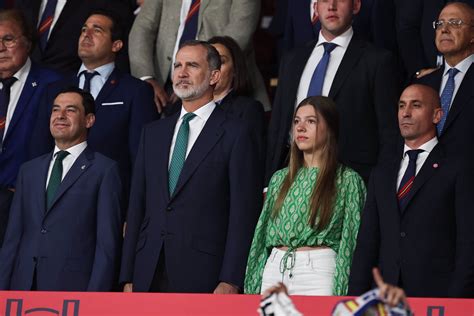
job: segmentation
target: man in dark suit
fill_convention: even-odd
[[[442,123],[438,125],[438,138],[446,147],[447,151],[466,154],[472,156],[474,155],[474,147],[472,143],[474,136],[474,125],[472,121],[474,114],[474,69],[473,65],[474,59],[473,51],[474,43],[474,12],[472,7],[467,4],[458,2],[446,5],[440,13],[435,32],[437,49],[444,56],[444,66],[420,79],[418,82],[429,85],[439,92],[444,113]],[[454,21],[460,25],[450,25],[447,21]]]
[[[82,62],[77,55],[78,44],[76,40],[81,33],[82,26],[93,11],[100,10],[112,10],[120,15],[121,21],[126,24],[128,30],[134,20],[128,0],[69,0],[65,1],[51,0],[15,0],[15,7],[22,11],[26,15],[27,19],[38,31],[39,44],[35,46],[32,52],[32,59],[37,62],[52,68],[66,74],[76,71]],[[120,57],[120,68],[126,70],[128,66],[127,56]]]
[[[292,117],[296,105],[309,95],[322,95],[331,97],[337,104],[341,120],[339,139],[339,149],[341,161],[357,171],[367,181],[372,168],[376,163],[383,146],[393,144],[397,138],[396,119],[396,105],[399,83],[394,60],[390,52],[379,49],[364,41],[357,39],[351,28],[352,16],[360,10],[360,0],[344,0],[342,1],[318,1],[316,7],[321,25],[319,40],[293,52],[282,61],[278,86],[273,107],[268,136],[266,173],[265,178],[267,184],[273,172],[285,166],[289,147],[288,143]],[[333,51],[325,54],[325,47],[332,47]],[[311,89],[319,83],[319,89]]]
[[[125,236],[120,280],[126,284],[123,291],[179,292],[236,293],[242,289],[248,252],[261,204],[261,184],[258,166],[257,150],[253,145],[247,127],[243,121],[227,115],[213,102],[213,89],[220,76],[220,58],[216,49],[206,42],[192,41],[184,44],[177,53],[173,76],[174,93],[182,99],[182,110],[178,113],[144,127],[135,166]]]
[[[78,54],[83,63],[76,75],[72,76],[68,79],[57,82],[49,86],[42,100],[41,110],[38,117],[31,148],[31,155],[35,157],[51,150],[54,146],[53,140],[48,132],[47,124],[53,98],[64,86],[73,85],[91,92],[96,101],[96,123],[91,129],[88,136],[88,143],[91,148],[118,162],[125,195],[128,196],[131,171],[138,147],[141,129],[147,123],[159,117],[154,104],[152,88],[146,83],[120,71],[115,66],[115,56],[122,49],[123,43],[122,39],[124,35],[123,30],[113,14],[103,11],[98,11],[89,17],[84,24],[79,41]]]
[[[54,151],[24,164],[20,171],[17,183],[17,188],[12,206],[4,245],[0,252],[0,290],[89,291],[110,291],[115,284],[118,271],[121,240],[121,187],[117,164],[113,161],[98,153],[93,152],[87,145],[87,131],[94,123],[94,101],[91,95],[74,87],[63,90],[55,99],[50,121],[50,128],[56,144]]]
[[[17,176],[20,165],[27,160],[27,150],[33,130],[32,126],[37,115],[40,97],[49,82],[58,80],[60,76],[52,71],[41,67],[31,62],[28,56],[32,46],[32,32],[21,12],[14,10],[2,10],[0,14],[0,80],[1,84],[0,97],[0,248],[2,243],[5,226]]]
[[[372,172],[366,205],[362,215],[362,219],[350,274],[349,295],[359,295],[371,288],[371,269],[378,265],[386,282],[403,287],[408,296],[441,297],[472,297],[474,292],[474,236],[472,232],[474,196],[474,174],[471,163],[456,156],[447,154],[443,145],[437,141],[436,127],[442,116],[439,97],[434,89],[423,85],[412,85],[405,89],[400,98],[398,114],[399,128],[405,144],[400,147],[399,154],[380,163]]]

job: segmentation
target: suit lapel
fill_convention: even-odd
[[[441,146],[438,144],[434,148],[425,161],[422,167],[418,173],[415,177],[412,188],[407,196],[407,200],[405,209],[401,210],[402,214],[406,209],[412,200],[416,195],[426,181],[430,179],[438,170],[439,168],[443,166],[445,156]]]
[[[55,197],[51,205],[50,209],[47,210],[48,213],[51,209],[62,196],[77,180],[90,166],[93,162],[94,157],[94,153],[87,147],[76,160],[64,178],[59,187]]]
[[[461,112],[464,108],[470,104],[468,100],[473,97],[474,70],[472,63],[462,81],[460,86],[453,101],[450,109],[447,116],[445,124],[444,131],[448,129],[455,119]]]
[[[365,42],[360,41],[353,37],[351,40],[342,60],[340,66],[339,66],[329,92],[329,97],[334,98],[337,94],[342,86],[344,82],[349,76],[351,74],[352,70],[360,58],[364,50]]]
[[[20,120],[23,113],[28,107],[32,106],[36,106],[36,104],[32,104],[29,102],[31,98],[36,92],[39,87],[40,83],[40,79],[38,76],[36,66],[32,63],[30,71],[28,75],[15,109],[10,125],[9,125],[5,139],[7,139],[14,129]]]
[[[109,77],[106,82],[105,82],[96,99],[96,110],[100,109],[100,105],[110,94],[117,86],[121,76],[117,68],[114,68],[114,69]]]
[[[169,162],[169,158],[171,147],[172,139],[174,134],[174,130],[178,119],[180,115],[180,110],[178,112],[172,115],[170,119],[166,119],[162,120],[163,128],[163,135],[158,135],[157,139],[158,143],[157,146],[154,147],[155,153],[152,157],[156,157],[156,167],[159,168],[157,174],[159,174],[159,187],[166,201],[170,200],[169,187],[169,176],[168,172]]]
[[[185,162],[182,170],[172,198],[176,196],[195,171],[200,164],[222,136],[225,133],[221,126],[224,121],[226,116],[224,111],[216,107],[206,123],[189,154]]]
[[[32,176],[32,178],[35,183],[32,187],[37,192],[32,192],[31,196],[37,196],[37,206],[39,211],[38,215],[39,214],[42,218],[46,212],[46,184],[49,167],[50,163],[52,159],[52,152],[49,154],[44,156],[44,157],[39,163],[38,174]]]

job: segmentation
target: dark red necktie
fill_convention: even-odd
[[[54,15],[58,0],[48,0],[44,11],[42,15],[40,23],[38,29],[38,33],[40,46],[43,52],[45,50],[48,38],[48,36],[54,17]]]
[[[198,23],[200,0],[193,0],[192,2],[185,21],[185,26],[182,35],[180,39],[180,46],[186,41],[188,40],[192,40],[196,38]]]
[[[423,152],[423,150],[419,149],[417,150],[409,150],[405,153],[409,156],[409,162],[401,181],[397,194],[400,209],[403,210],[405,207],[415,178],[416,172],[416,164],[417,158],[419,153]]]

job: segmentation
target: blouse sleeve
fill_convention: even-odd
[[[360,214],[365,202],[366,194],[366,190],[365,185],[361,177],[355,172],[351,170],[351,172],[344,172],[341,187],[341,197],[343,206],[344,218],[342,226],[342,230],[338,253],[336,257],[336,266],[333,287],[333,295],[347,295],[348,286],[348,282],[353,253],[355,248],[360,221]]]
[[[278,181],[280,177],[278,175],[279,171],[273,175],[270,181],[265,202],[256,227],[249,254],[246,270],[244,285],[244,292],[247,294],[260,294],[263,271],[271,249],[266,246],[266,235],[268,223],[271,219],[271,215],[275,201],[277,197],[281,181]]]

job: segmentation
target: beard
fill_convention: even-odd
[[[209,79],[211,79],[207,76],[201,83],[197,85],[193,85],[190,81],[186,79],[182,80],[178,80],[173,86],[174,93],[182,100],[192,100],[196,98],[201,97],[209,88]],[[188,87],[184,88],[178,86],[182,83],[184,83],[188,85]]]

